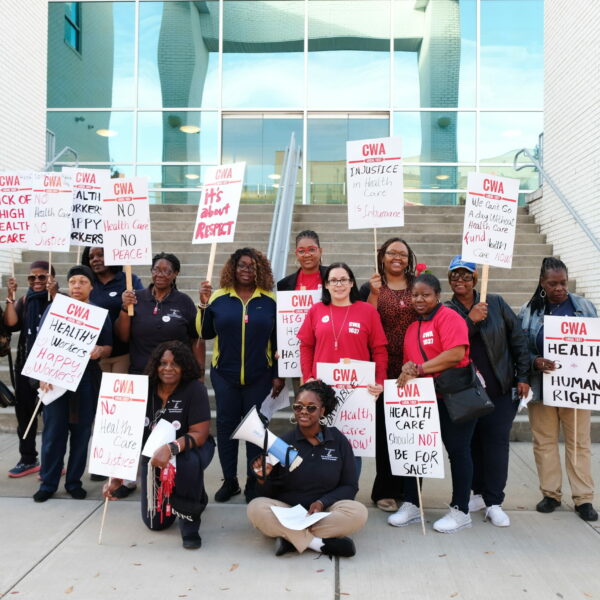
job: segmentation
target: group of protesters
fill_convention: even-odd
[[[222,267],[218,289],[202,281],[197,303],[176,288],[182,264],[174,254],[160,253],[152,258],[150,285],[146,289],[136,275],[129,290],[122,268],[105,266],[102,248],[85,248],[81,264],[70,268],[67,278],[69,296],[108,309],[108,315],[79,386],[43,408],[44,425],[40,458],[36,449],[36,420],[24,436],[37,405],[38,386],[46,393],[53,387],[20,374],[58,288],[54,270],[44,260],[31,263],[26,294],[18,299],[16,279],[10,277],[3,321],[9,332],[20,332],[15,369],[20,461],[8,472],[11,478],[37,473],[41,484],[33,499],[46,502],[58,489],[68,442],[65,488],[75,500],[87,497],[82,482],[102,371],[149,375],[149,390],[144,432],[145,440],[161,418],[176,425],[178,439],[158,448],[151,459],[142,459],[142,518],[150,529],[165,529],[178,517],[184,548],[200,548],[200,519],[209,499],[202,479],[216,448],[210,432],[210,407],[204,379],[207,340],[214,339],[210,375],[216,403],[216,446],[224,480],[213,499],[223,503],[242,492],[237,475],[238,441],[231,437],[245,415],[270,395],[277,397],[285,386],[277,371],[276,290],[321,290],[321,301],[312,305],[298,334],[302,378],[296,382],[290,420],[295,427],[282,439],[297,450],[303,462],[297,469],[265,461],[259,448],[247,441],[244,494],[251,523],[268,537],[276,538],[275,554],[312,550],[334,556],[354,556],[355,546],[349,535],[365,525],[368,510],[355,499],[362,464],[345,437],[326,421],[337,405],[333,389],[317,379],[317,364],[349,359],[375,362],[375,379],[365,383],[376,404],[376,473],[371,492],[373,503],[388,514],[388,523],[397,528],[421,522],[419,478],[393,475],[388,452],[383,399],[383,381],[394,378],[400,387],[418,376],[452,380],[473,364],[495,409],[486,416],[461,423],[454,422],[438,393],[441,436],[450,461],[452,489],[448,512],[432,525],[437,532],[452,533],[471,526],[471,512],[483,510],[488,521],[501,528],[511,525],[503,506],[508,473],[510,431],[521,399],[530,398],[528,410],[542,498],[535,509],[549,514],[562,503],[562,476],[558,440],[561,423],[566,443],[566,468],[576,512],[585,521],[596,521],[591,472],[590,410],[578,410],[578,427],[573,426],[574,410],[543,405],[542,374],[553,371],[555,363],[543,357],[544,315],[596,317],[596,308],[587,300],[568,291],[568,267],[556,257],[544,258],[533,295],[517,316],[501,296],[489,293],[482,303],[477,289],[478,267],[457,255],[449,260],[447,277],[452,297],[442,304],[440,280],[425,270],[406,241],[396,237],[386,240],[377,251],[377,271],[360,288],[351,267],[342,261],[323,266],[319,235],[308,229],[295,237],[298,270],[275,284],[269,261],[262,252],[252,248],[237,249]],[[300,532],[283,526],[271,508],[302,505],[309,513],[328,512],[328,516]],[[173,455],[177,459],[170,507],[164,512],[156,494]],[[104,495],[112,501],[128,496],[137,483],[113,478],[104,485]]]

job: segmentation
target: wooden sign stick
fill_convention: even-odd
[[[217,243],[213,242],[211,245],[209,260],[207,271],[207,278],[206,276],[207,281],[211,282],[213,273],[216,254]]]
[[[126,284],[126,288],[129,292],[133,290],[132,274],[132,270],[131,265],[125,265]],[[134,306],[129,304],[128,309],[128,314],[130,317],[134,316]]]
[[[28,425],[22,438],[24,440],[26,439],[32,425],[34,421],[37,417],[38,412],[42,401],[41,397],[40,397],[34,410],[31,418]]]
[[[574,445],[573,452],[573,465],[576,466],[577,462],[577,415],[578,409],[572,409],[575,411],[574,418],[574,422],[573,426],[574,430],[574,439],[573,444]]]
[[[81,246],[79,246],[78,245],[77,250],[76,264],[80,264],[81,256]]]
[[[52,267],[52,253],[50,250],[48,260],[48,269],[49,277],[51,277]],[[48,290],[48,300],[51,301],[52,299],[50,292]]]
[[[12,246],[10,250],[11,258],[11,272],[13,279],[15,276],[15,271],[14,254]]]
[[[423,506],[421,489],[419,479],[417,476],[415,476],[417,488],[419,503],[419,507],[421,518],[422,527],[422,531],[424,536],[426,535],[425,522]]]
[[[482,303],[486,302],[489,274],[489,267],[488,263],[483,265],[482,274],[480,300]]]
[[[108,502],[109,500],[107,496],[105,499],[102,518],[100,531],[99,534],[98,540],[98,544],[101,545],[102,541],[102,537],[104,524],[107,510]],[[109,477],[108,484],[108,488],[110,489],[111,482],[113,477]]]
[[[375,272],[378,273],[378,269],[377,256],[378,252],[377,235],[377,228],[373,228],[374,240],[374,246],[375,266]]]

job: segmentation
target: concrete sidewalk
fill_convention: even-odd
[[[534,512],[540,496],[530,443],[513,443],[506,506],[512,527],[499,529],[483,521],[483,513],[473,514],[473,527],[450,536],[433,532],[430,524],[443,513],[450,491],[449,474],[445,480],[426,480],[423,491],[427,522],[426,537],[416,525],[398,529],[387,526],[385,514],[370,505],[369,494],[374,472],[374,460],[364,460],[358,499],[370,507],[368,525],[354,536],[358,553],[353,559],[330,560],[309,551],[275,558],[272,542],[250,527],[241,495],[225,505],[211,502],[204,514],[201,532],[204,547],[197,551],[182,550],[177,526],[163,532],[149,532],[139,517],[139,491],[126,500],[109,504],[102,546],[97,543],[102,513],[101,484],[84,479],[89,499],[75,502],[62,491],[43,505],[35,504],[30,497],[39,485],[34,475],[11,481],[4,475],[17,459],[17,441],[15,435],[0,434],[0,530],[0,596],[29,600],[130,598],[134,599],[225,598],[328,600],[361,599],[514,599],[600,599],[600,524],[586,524],[573,512],[570,498],[551,516]],[[207,472],[207,487],[211,500],[220,483],[220,470],[216,457]],[[600,481],[600,444],[594,447],[594,478]]]

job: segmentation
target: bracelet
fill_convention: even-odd
[[[425,375],[423,364],[423,363],[417,365],[417,372],[419,377],[421,377]]]
[[[121,311],[127,313],[128,313],[128,307],[127,307],[124,305],[121,306]]]
[[[207,308],[208,307],[208,303],[201,303],[201,302],[197,304],[197,307],[199,310],[203,310]]]
[[[6,303],[11,304],[12,304],[16,301],[14,299],[10,298],[6,298]]]
[[[170,450],[171,454],[171,456],[175,456],[181,452],[181,448],[178,442],[174,441],[167,444]]]

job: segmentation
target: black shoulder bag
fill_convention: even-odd
[[[434,378],[435,391],[440,394],[453,423],[460,424],[485,416],[494,410],[494,405],[488,396],[476,372],[471,360],[468,366],[447,369]],[[420,350],[425,362],[429,360],[421,344],[420,330],[422,321],[419,321],[418,334],[418,341]]]

